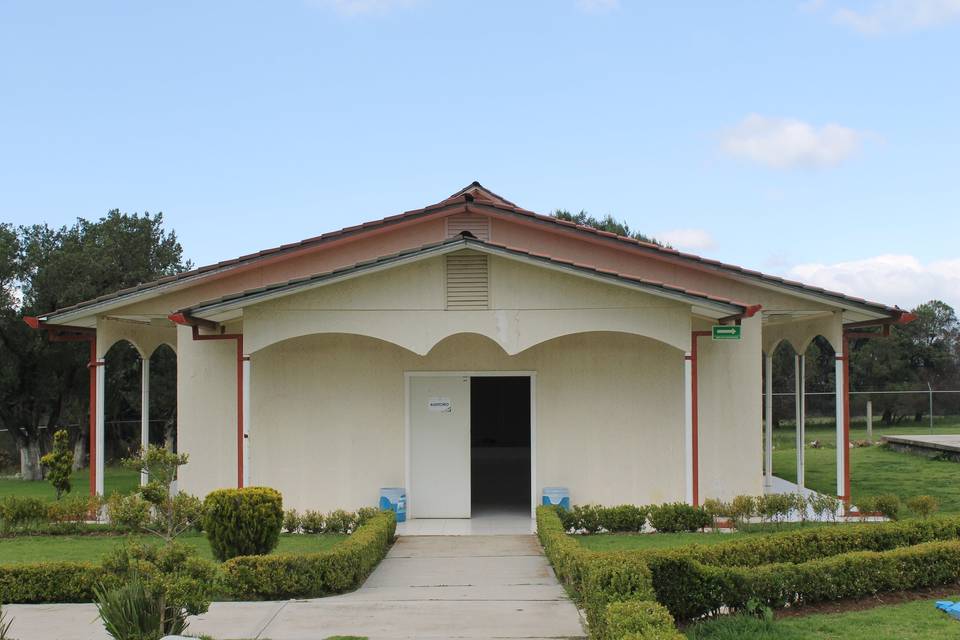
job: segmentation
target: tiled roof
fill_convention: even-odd
[[[223,261],[121,290],[48,313],[45,317],[71,312],[92,305],[179,281],[204,277],[210,274],[267,258],[315,247],[330,241],[362,233],[412,219],[441,212],[445,209],[466,206],[485,208],[492,213],[517,217],[609,240],[624,247],[629,247],[657,257],[698,265],[731,275],[743,277],[870,308],[875,311],[894,316],[904,313],[901,309],[733,265],[567,221],[521,208],[482,186],[477,181],[440,202],[418,209],[344,228],[292,243]]]

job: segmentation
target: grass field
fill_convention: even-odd
[[[134,539],[145,542],[160,542],[158,537],[139,534],[132,534],[128,536],[99,535],[59,536],[22,536],[0,540],[0,564],[48,561],[98,561],[115,546],[123,543],[128,539]],[[329,549],[348,536],[332,534],[310,535],[282,534],[278,545],[273,553],[307,553]],[[213,559],[209,543],[202,533],[189,533],[181,536],[177,540],[197,548],[202,558]]]
[[[732,617],[695,625],[687,629],[687,636],[692,640],[942,640],[960,638],[960,622],[935,609],[933,600],[920,600],[903,604],[877,606],[869,609],[844,613],[822,614],[785,618],[768,622],[754,618]],[[959,597],[949,598],[956,601]]]
[[[937,497],[943,512],[960,512],[960,491],[955,490],[960,484],[960,463],[927,459],[920,456],[894,452],[878,446],[851,449],[851,491],[854,505],[859,497],[873,496],[885,493],[895,493],[905,500],[916,495],[927,494]],[[806,448],[806,486],[822,493],[836,494],[836,439],[833,424],[807,426],[805,442],[820,440],[824,448],[818,449]],[[796,478],[795,429],[789,424],[774,430],[773,473],[779,477],[793,482]],[[890,427],[874,424],[874,440],[878,441],[883,434],[931,434],[930,427],[911,423]],[[935,424],[932,433],[960,433],[960,424],[955,421],[941,421]],[[862,423],[854,423],[851,432],[851,440],[866,440],[866,430]]]
[[[15,478],[0,478],[0,497],[11,495],[37,497],[45,500],[54,501],[56,497],[55,491],[48,481],[25,481]],[[114,492],[129,493],[136,489],[139,483],[139,473],[122,467],[107,467],[104,474],[104,494],[109,495]],[[89,471],[85,469],[73,473],[71,495],[87,495],[89,491]]]

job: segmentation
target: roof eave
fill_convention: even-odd
[[[497,255],[585,278],[631,289],[688,304],[711,317],[720,318],[741,314],[752,315],[755,306],[710,298],[689,293],[674,287],[631,280],[620,275],[591,270],[572,264],[558,262],[547,258],[526,254],[521,251],[469,238],[458,238],[418,249],[298,280],[246,292],[228,298],[209,301],[181,309],[180,313],[207,319],[216,316],[223,320],[226,313],[237,312],[229,317],[238,317],[243,308],[303,291],[328,285],[400,266],[406,264],[468,248],[493,255]]]

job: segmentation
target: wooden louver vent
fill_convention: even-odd
[[[477,215],[469,213],[462,213],[447,217],[447,237],[454,237],[466,231],[473,235],[475,238],[486,241],[490,239],[490,226],[489,217],[481,215]]]
[[[474,252],[459,252],[446,256],[446,301],[448,310],[466,310],[487,309],[489,305],[489,284],[488,255]]]

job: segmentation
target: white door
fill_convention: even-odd
[[[410,381],[409,415],[410,423],[410,486],[408,492],[408,507],[412,518],[469,518],[471,513],[470,452],[470,378],[466,376],[445,376],[427,377],[411,376]]]

